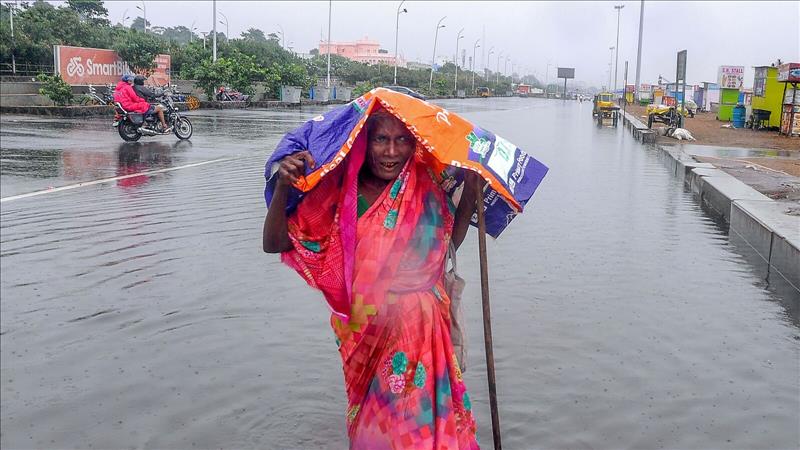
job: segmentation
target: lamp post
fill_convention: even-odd
[[[14,5],[10,3],[7,5],[9,10],[10,31],[12,44],[11,48],[12,66],[12,73],[16,75],[15,53],[16,53],[13,17],[14,13],[14,9],[16,5],[16,0]]]
[[[474,95],[475,91],[475,65],[476,49],[481,46],[480,45],[479,43],[480,39],[477,39],[473,47],[472,69],[472,86],[471,91]]]
[[[446,26],[441,24],[446,17],[445,15],[438,21],[435,32],[435,36],[433,50],[433,55],[432,57],[431,68],[429,86],[429,90],[432,91],[432,84],[433,74],[435,62],[436,49],[438,37],[438,33],[440,28],[444,28]]]
[[[204,51],[206,48],[206,37],[208,33],[209,32],[199,32],[202,34],[203,38],[203,45]]]
[[[330,49],[331,41],[330,37],[331,35],[331,26],[332,0],[329,0],[329,15],[328,28],[327,51],[327,80],[326,87],[330,89],[331,81],[330,73],[331,63]]]
[[[144,23],[143,27],[144,33],[147,33],[147,23],[146,6],[144,0],[141,0],[142,5],[141,7],[137,5],[136,8],[142,11],[143,13],[144,19]]]
[[[616,9],[618,13],[617,30],[616,43],[615,48],[616,46],[616,52],[614,72],[614,94],[616,90],[617,77],[618,65],[618,49],[619,33],[620,21],[621,9],[624,8],[624,4],[622,5],[615,5],[613,9]]]
[[[394,84],[397,85],[397,68],[398,60],[397,62],[398,52],[398,48],[399,26],[399,15],[402,13],[406,13],[407,9],[403,8],[401,11],[402,4],[406,1],[402,0],[398,6],[396,16],[396,29],[395,44],[394,67]]]
[[[503,54],[502,50],[498,56],[497,62],[496,79],[496,88],[498,84],[499,86],[499,65],[503,55]]]
[[[196,30],[195,26],[194,26],[196,21],[193,21],[190,27],[190,43],[193,42],[193,35],[195,30]]]
[[[458,55],[459,41],[465,36],[461,35],[465,28],[462,28],[459,32],[457,37],[456,44],[456,51],[454,60],[455,64],[454,90],[454,95],[458,95],[457,87],[458,75]]]
[[[635,90],[636,100],[640,99],[639,98],[640,74],[642,45],[643,23],[644,1],[645,0],[641,0],[640,12],[639,29],[638,43],[637,54],[637,60],[635,80]]]
[[[611,88],[611,77],[612,73],[611,70],[612,66],[612,62],[614,55],[615,46],[612,46],[608,48],[611,52],[611,59],[609,63],[609,82],[608,86],[610,90]],[[613,91],[612,89],[612,93],[613,95]]]
[[[217,21],[216,16],[217,12],[216,5],[216,0],[212,0],[213,10],[213,16],[212,20],[213,32],[213,62],[217,62],[217,27],[216,29]]]
[[[549,71],[549,66],[550,68],[552,62],[548,61],[545,74],[545,98],[549,98],[549,87],[548,83]]]
[[[224,19],[224,21],[220,21],[220,24],[224,24],[226,27],[226,42],[229,42],[230,37],[229,36],[229,21],[225,15],[220,11],[219,13]]]
[[[494,46],[492,46],[487,53],[485,66],[484,67],[484,77],[488,79],[489,77],[489,73],[488,73],[490,69],[488,68],[490,65],[490,57],[493,53],[493,50]]]

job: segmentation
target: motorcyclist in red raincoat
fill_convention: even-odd
[[[162,126],[163,133],[168,133],[172,131],[172,127],[168,127],[164,118],[163,109],[159,107],[153,106],[144,99],[137,95],[132,86],[134,80],[134,76],[130,74],[124,74],[114,90],[114,101],[118,102],[126,111],[144,114],[157,114]]]

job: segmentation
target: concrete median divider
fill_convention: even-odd
[[[648,128],[647,126],[630,113],[624,112],[623,121],[623,125],[629,129],[630,129],[635,139],[640,142],[645,143],[652,143],[656,142],[656,133]]]
[[[699,162],[676,146],[654,144],[651,148],[657,149],[659,157],[662,161],[698,200],[704,210],[727,225],[731,244],[755,269],[756,273],[778,292],[789,299],[793,308],[800,309],[800,207],[795,202],[777,201],[759,192],[735,177],[709,163]],[[656,134],[635,117],[626,113],[623,122],[637,140],[643,143],[654,143]]]

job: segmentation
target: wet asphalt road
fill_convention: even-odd
[[[284,132],[325,109],[278,111],[198,111],[191,116],[196,130],[191,142],[177,143],[173,136],[144,139],[138,144],[123,144],[106,119],[57,121],[39,118],[4,116],[0,119],[0,189],[3,199],[44,190],[42,195],[3,201],[0,216],[0,373],[1,448],[346,448],[341,368],[322,299],[274,257],[260,252],[260,229],[264,214],[262,164]],[[594,128],[589,105],[530,99],[485,99],[443,102],[450,109],[511,140],[552,168],[527,210],[489,249],[499,401],[505,448],[772,448],[796,448],[800,438],[800,323],[786,299],[769,290],[729,242],[724,228],[707,216],[662,165],[656,151],[639,146],[621,130]],[[458,257],[468,285],[465,300],[470,352],[466,377],[479,424],[479,439],[484,449],[492,446],[483,357],[475,235],[472,230]],[[76,186],[105,178],[108,182]]]

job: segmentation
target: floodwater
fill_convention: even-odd
[[[106,119],[61,121],[6,116],[2,117],[2,198],[68,185],[72,188],[2,202],[1,222],[0,409],[2,448],[188,448],[346,449],[344,388],[339,358],[322,299],[274,256],[261,253],[263,162],[284,132],[322,109],[201,112],[192,115],[196,135],[178,146],[172,136],[123,145]],[[448,108],[513,141],[552,169],[525,211],[488,247],[500,416],[506,449],[548,448],[789,449],[800,443],[800,323],[786,299],[771,291],[729,242],[725,227],[710,218],[662,164],[655,150],[637,144],[620,129],[594,127],[589,104],[531,99],[479,99],[443,102]],[[464,299],[470,349],[466,379],[478,420],[480,445],[491,449],[491,433],[483,353],[476,237],[473,230],[459,252],[459,267],[468,284]],[[75,187],[79,183],[108,178],[112,181]],[[149,175],[142,172],[176,169]]]

